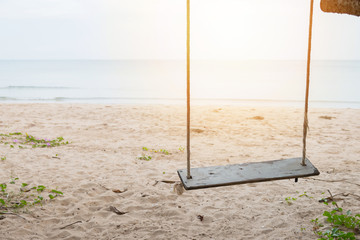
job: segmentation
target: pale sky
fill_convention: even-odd
[[[0,59],[186,59],[186,0],[16,0],[0,0]],[[204,59],[229,60],[236,59],[306,59],[309,11],[310,0],[191,0],[191,59]],[[313,47],[312,58],[318,59],[360,60],[360,18],[354,16],[326,13],[321,12],[319,0],[315,0],[314,10]]]

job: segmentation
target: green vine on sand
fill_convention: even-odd
[[[318,200],[326,205],[327,205],[331,202],[334,207],[331,211],[324,211],[323,214],[326,218],[325,224],[320,224],[318,218],[310,220],[313,224],[313,232],[319,236],[318,240],[356,240],[355,234],[360,234],[360,214],[353,215],[351,211],[349,210],[345,212],[343,210],[334,200],[334,198],[330,191],[328,190],[330,197]],[[326,222],[330,224],[330,226],[325,226]],[[320,229],[324,227],[324,231]]]
[[[19,209],[26,207],[30,207],[38,204],[42,205],[46,199],[44,195],[47,191],[48,200],[52,200],[59,196],[64,194],[62,192],[55,189],[49,189],[43,185],[38,185],[31,187],[26,183],[21,183],[21,185],[16,182],[20,178],[11,178],[8,184],[6,183],[0,183],[0,215],[2,211],[4,213],[13,212]],[[17,188],[19,190],[14,190]],[[8,188],[11,187],[11,190]]]
[[[65,141],[63,137],[58,137],[54,139],[43,138],[39,138],[35,137],[34,136],[27,133],[24,134],[20,132],[12,132],[14,133],[4,134],[0,134],[0,143],[7,145],[11,148],[15,148],[17,145],[19,149],[26,148],[26,146],[30,146],[33,148],[41,147],[40,148],[54,147],[69,144],[69,142]],[[1,158],[1,160],[6,160],[2,158]]]

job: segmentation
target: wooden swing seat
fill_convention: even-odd
[[[302,166],[301,163],[302,158],[290,158],[292,159],[275,160],[271,161],[247,163],[230,165],[195,168],[191,168],[191,179],[187,179],[187,169],[182,169],[177,171],[185,189],[189,190],[225,186],[232,185],[268,181],[286,179],[306,177],[312,176],[321,174],[306,157],[305,162],[307,166]]]

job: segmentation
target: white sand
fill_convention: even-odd
[[[360,213],[360,187],[360,110],[346,109],[311,109],[309,119],[310,131],[308,137],[308,157],[321,172],[320,176],[302,179],[297,184],[292,180],[287,180],[190,191],[177,195],[173,190],[174,184],[155,181],[166,180],[179,181],[176,170],[186,167],[186,152],[178,150],[186,145],[186,119],[184,106],[152,106],[72,104],[0,104],[0,133],[25,132],[41,138],[53,138],[61,136],[72,143],[60,147],[18,149],[0,143],[0,157],[6,156],[6,160],[0,161],[0,183],[8,183],[12,177],[18,177],[20,182],[25,182],[31,185],[43,185],[63,191],[64,195],[34,207],[18,211],[17,215],[4,215],[6,219],[0,220],[0,239],[304,239],[317,239],[312,230],[313,224],[309,221],[318,217],[323,222],[322,211],[332,208],[318,202],[320,198],[329,196],[328,189],[334,194],[351,194],[347,196],[338,195],[337,203],[346,210],[350,209],[355,213]],[[302,134],[303,110],[294,108],[259,108],[199,106],[192,108],[192,166],[196,167],[300,157],[302,149]],[[142,147],[153,149],[166,149],[171,155],[143,151]],[[153,156],[150,161],[136,159],[143,153]],[[127,214],[118,215],[109,210],[110,205]],[[290,205],[286,203],[285,197],[298,198]],[[305,192],[314,198],[298,197]],[[263,116],[263,120],[251,119],[256,116]],[[111,190],[125,191],[117,194]],[[330,115],[331,119],[319,118]],[[198,218],[203,215],[203,222]]]

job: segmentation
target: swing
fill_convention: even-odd
[[[310,75],[310,63],[311,43],[312,29],[313,7],[313,0],[311,0],[310,9],[309,35],[308,42],[307,67],[305,102],[304,120],[303,127],[303,144],[302,157],[278,160],[228,165],[224,166],[216,166],[197,168],[190,168],[190,0],[187,0],[187,169],[182,169],[177,171],[183,185],[186,190],[198,189],[248,183],[268,181],[294,178],[296,183],[298,178],[319,175],[320,173],[316,167],[306,157],[306,139],[308,127],[308,102]]]

